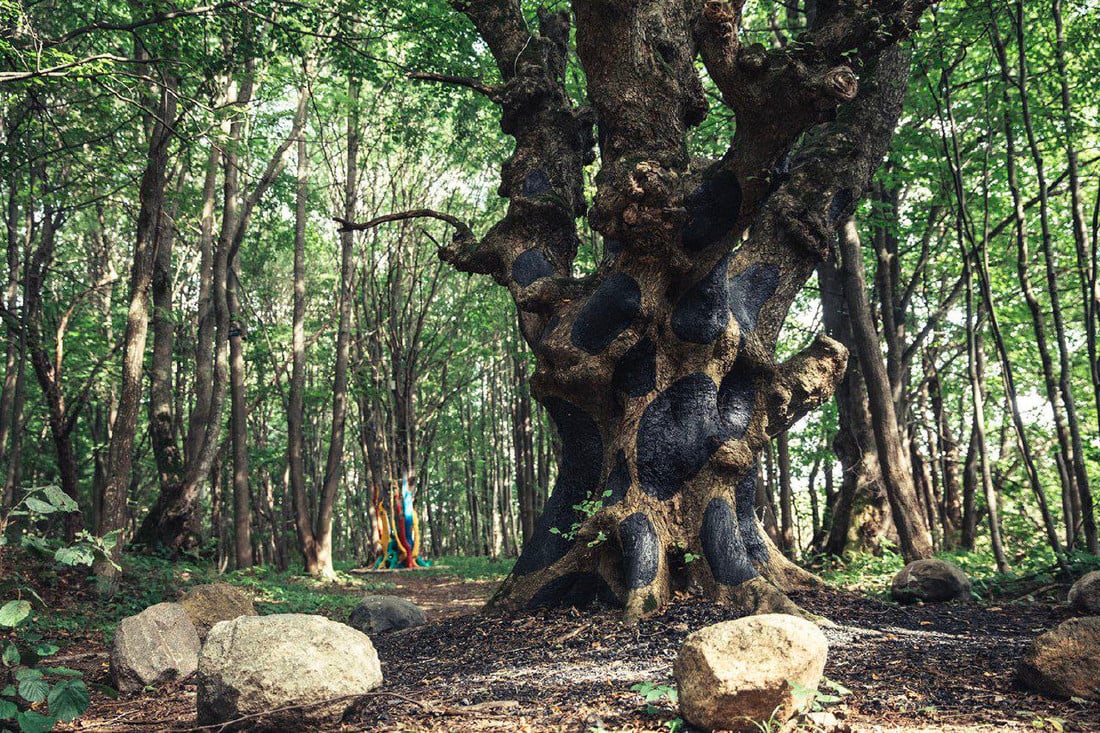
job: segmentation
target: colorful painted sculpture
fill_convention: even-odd
[[[374,564],[373,569],[385,568],[389,569],[423,567],[429,567],[432,562],[419,556],[421,541],[420,531],[412,494],[407,478],[403,477],[400,486],[395,486],[389,498],[389,505],[393,511],[387,511],[386,504],[379,490],[375,486],[374,505],[377,525],[380,529],[380,538],[383,551]]]

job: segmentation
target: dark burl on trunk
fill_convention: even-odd
[[[436,76],[485,94],[501,108],[501,128],[515,139],[515,151],[502,167],[500,193],[510,201],[506,215],[481,238],[451,216],[429,211],[408,212],[346,227],[363,228],[409,216],[435,216],[458,229],[440,255],[462,271],[489,274],[513,294],[524,336],[538,360],[531,387],[556,424],[564,447],[556,487],[512,574],[491,603],[506,609],[602,600],[625,607],[628,620],[657,609],[678,590],[695,590],[757,609],[791,608],[783,593],[759,573],[775,566],[753,516],[757,456],[769,439],[830,397],[847,364],[845,348],[823,335],[786,363],[775,361],[775,342],[792,300],[836,240],[836,225],[850,214],[887,148],[905,93],[909,63],[896,45],[911,31],[929,0],[821,0],[810,4],[810,27],[797,43],[775,50],[740,42],[741,3],[685,0],[574,0],[571,12],[539,12],[537,29],[529,27],[517,0],[452,1],[474,24],[497,63],[499,83]],[[685,137],[709,112],[695,61],[700,57],[737,121],[730,148],[718,161],[689,157]],[[576,221],[583,216],[603,238],[607,255],[592,274],[575,275]],[[571,36],[587,80],[587,104],[578,104],[566,93],[564,75]],[[598,145],[600,164],[593,202],[584,197],[583,170],[595,161]]]

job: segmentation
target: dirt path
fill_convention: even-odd
[[[393,588],[377,592],[408,598],[422,607],[431,622],[477,612],[499,584],[497,580],[467,580],[453,576],[422,571],[362,570],[352,574],[368,583],[390,583]]]
[[[672,710],[649,711],[631,686],[643,682],[672,685],[671,666],[683,638],[695,628],[734,617],[729,609],[688,598],[631,630],[621,626],[618,612],[544,611],[511,619],[475,614],[497,584],[493,581],[467,581],[435,573],[364,573],[367,582],[384,581],[394,586],[384,592],[409,598],[427,609],[428,625],[375,637],[386,681],[376,695],[351,708],[341,730],[420,731],[668,731],[667,723],[677,716]],[[826,631],[831,647],[826,676],[853,691],[830,709],[852,731],[893,731],[1082,730],[1100,730],[1100,704],[1081,705],[1048,700],[1013,688],[1015,662],[1030,638],[1064,620],[1064,611],[1047,605],[1012,604],[999,607],[968,605],[900,607],[840,591],[818,591],[795,598],[802,606],[839,623]],[[72,730],[183,730],[193,727],[194,686],[185,682],[141,698],[113,701],[96,694],[93,707]],[[105,656],[89,667],[95,682],[106,682]],[[89,645],[82,651],[102,655],[104,649]]]

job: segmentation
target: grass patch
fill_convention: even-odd
[[[468,580],[502,580],[510,573],[515,563],[515,558],[499,559],[483,557],[444,556],[433,561],[433,566],[421,572],[456,576]]]
[[[960,567],[971,579],[974,597],[980,600],[1017,599],[1059,582],[1066,583],[1092,570],[1100,569],[1100,559],[1083,552],[1074,553],[1069,559],[1072,578],[1066,578],[1059,569],[1052,552],[1047,547],[1035,548],[1011,558],[1012,568],[1008,573],[997,573],[992,551],[981,549],[972,552],[958,551],[939,553],[936,557]],[[905,565],[900,555],[891,550],[879,555],[849,553],[842,558],[818,556],[811,561],[812,568],[829,584],[888,600],[892,577]]]

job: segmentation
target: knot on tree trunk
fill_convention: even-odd
[[[841,102],[848,102],[854,100],[858,93],[858,79],[854,72],[847,66],[840,66],[830,69],[824,76],[823,83],[827,92]]]

